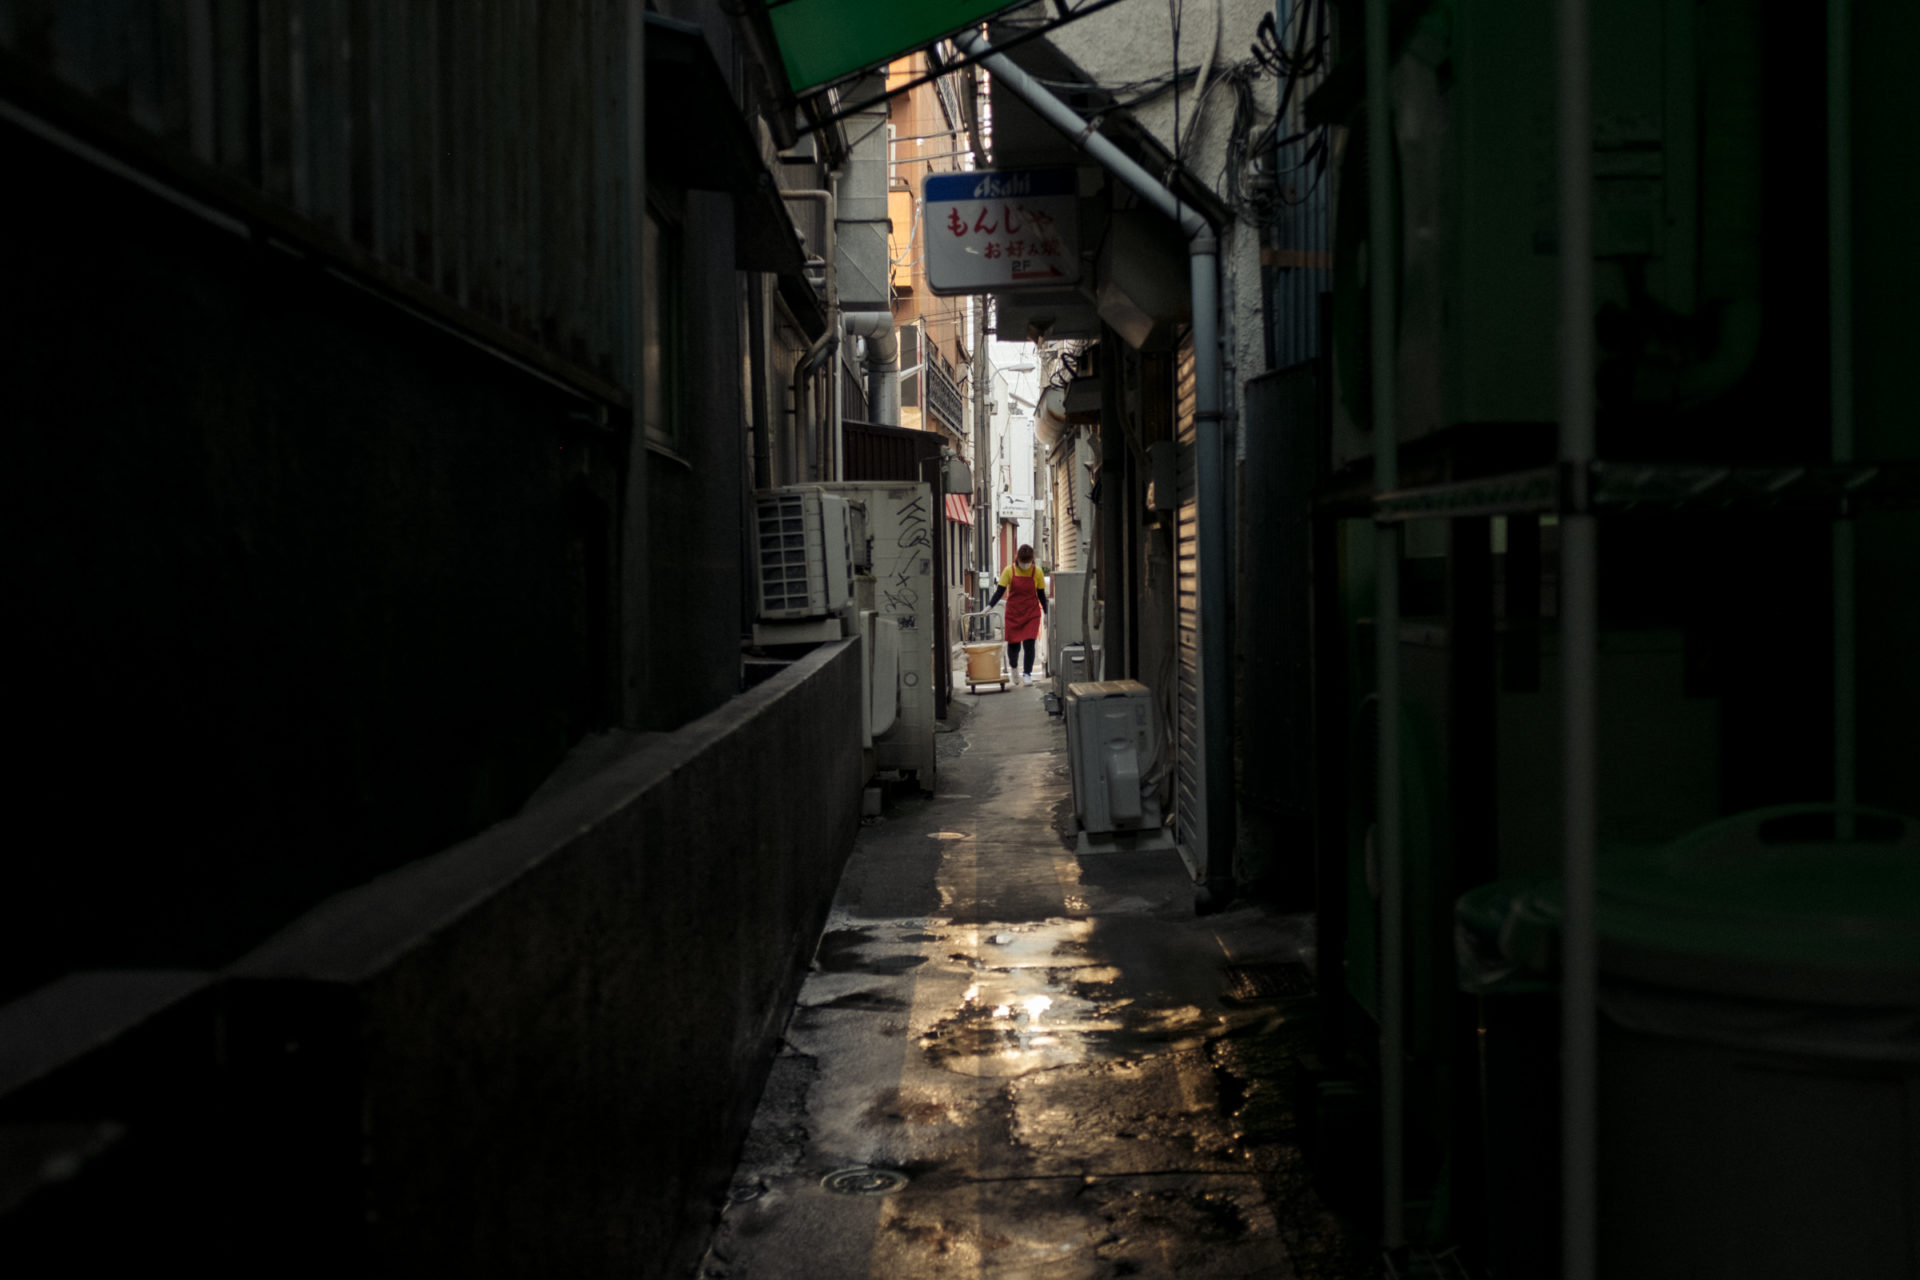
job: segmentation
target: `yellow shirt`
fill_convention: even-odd
[[[1020,570],[1016,565],[1010,564],[1001,573],[998,583],[1001,588],[1010,590],[1013,579],[1017,572],[1020,576],[1032,578],[1036,591],[1046,591],[1046,582],[1037,560],[1028,570]]]

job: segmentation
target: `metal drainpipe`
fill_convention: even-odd
[[[847,333],[866,338],[865,361],[868,375],[869,419],[879,425],[898,426],[900,409],[899,388],[899,352],[898,337],[892,314],[885,311],[849,311],[843,317]]]
[[[750,393],[753,399],[751,419],[753,426],[753,477],[756,491],[771,488],[773,424],[770,420],[766,309],[767,297],[764,274],[755,273],[749,277],[748,342],[751,349],[748,362]]]
[[[814,341],[796,366],[793,378],[793,393],[799,432],[808,454],[807,467],[809,481],[821,481],[823,463],[812,417],[813,399],[805,389],[823,359],[830,361],[829,368],[837,372],[837,362],[832,359],[837,353],[839,341],[836,324],[830,323],[819,338]]]
[[[987,303],[985,295],[981,295],[976,310],[974,365],[974,383],[977,472],[975,518],[979,525],[977,571],[990,571],[992,567],[993,512],[992,507],[992,426],[988,413],[990,368],[987,351]],[[977,604],[981,599],[976,579],[969,587],[970,598]]]
[[[1399,624],[1400,527],[1393,522],[1375,525],[1376,578],[1375,653],[1378,712],[1377,747],[1377,806],[1373,852],[1379,865],[1381,886],[1380,1037],[1383,1246],[1392,1252],[1404,1246],[1404,947],[1405,925],[1401,802]],[[1392,126],[1389,116],[1389,66],[1385,0],[1367,0],[1364,30],[1368,183],[1368,268],[1375,490],[1383,494],[1397,489],[1397,395],[1393,263],[1394,232],[1389,186]]]
[[[884,130],[889,116],[886,104],[875,102],[850,118],[850,127],[858,131],[850,144],[845,182],[837,185],[836,248],[847,257],[848,272],[840,283],[853,294],[843,302],[847,334],[866,338],[867,421],[890,426],[899,426],[898,345],[891,308],[891,271],[888,241],[889,158]],[[865,81],[878,88],[879,75]]]
[[[1593,1280],[1596,1265],[1597,943],[1595,932],[1595,859],[1597,839],[1597,528],[1588,500],[1588,480],[1595,455],[1590,56],[1589,0],[1559,0],[1556,22],[1559,286],[1559,458],[1566,491],[1562,493],[1560,638],[1563,668],[1563,874],[1565,899],[1561,964],[1562,1026],[1562,1273],[1565,1280]]]
[[[649,521],[652,514],[647,485],[649,465],[643,404],[646,342],[654,322],[641,276],[647,207],[643,198],[628,200],[627,249],[636,287],[627,289],[634,401],[619,510],[618,575],[618,616],[615,701],[620,726],[633,729],[650,727],[651,657],[654,618],[651,609],[649,559]],[[645,93],[631,92],[626,95],[625,174],[629,192],[645,193],[647,173]],[[646,21],[641,5],[626,8],[626,69],[633,76],[646,66]]]
[[[836,195],[832,189],[789,189],[778,192],[782,200],[819,203],[823,210],[825,290],[828,307],[827,331],[812,344],[796,371],[794,382],[796,414],[802,413],[801,370],[811,371],[818,364],[820,353],[830,345],[836,352],[840,336],[836,268]],[[821,480],[831,471],[826,439],[815,441],[809,399],[801,427],[804,443],[809,452],[809,480]],[[838,404],[838,362],[831,365],[835,376],[833,403]],[[836,173],[830,180],[838,181]]]
[[[1218,337],[1218,242],[1208,221],[1045,88],[974,31],[955,37],[959,46],[1060,132],[1148,203],[1180,226],[1189,239],[1191,305],[1195,354],[1200,600],[1215,611],[1213,626],[1203,620],[1200,631],[1203,757],[1206,780],[1206,868],[1198,905],[1201,910],[1218,910],[1231,898],[1234,887],[1232,867],[1236,820],[1233,795],[1231,667],[1227,633],[1221,621],[1227,602],[1227,519],[1221,403],[1222,357]]]
[[[1851,118],[1851,6],[1848,0],[1829,0],[1827,77],[1829,265],[1831,452],[1835,463],[1850,463],[1854,457],[1853,288]],[[1857,790],[1855,528],[1850,512],[1843,512],[1832,528],[1834,670],[1834,792],[1836,805],[1842,808],[1836,833],[1842,840],[1854,837],[1853,818],[1846,810],[1855,803]]]
[[[836,277],[835,284],[828,290],[838,341],[832,368],[831,408],[832,424],[824,444],[830,444],[828,464],[824,469],[829,480],[836,482],[844,480],[844,432],[845,412],[844,375],[841,362],[847,349],[847,334],[844,314],[841,310]],[[839,168],[829,171],[829,189],[836,206],[843,173]],[[837,212],[833,236],[837,236]],[[835,255],[837,259],[837,238]]]

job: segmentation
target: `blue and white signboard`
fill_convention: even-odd
[[[1025,287],[1063,286],[1076,282],[1080,274],[1077,174],[1071,169],[983,171],[930,175],[924,181],[922,200],[929,289],[939,295],[975,294]]]

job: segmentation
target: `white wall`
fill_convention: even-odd
[[[989,381],[990,400],[995,407],[989,418],[994,435],[993,450],[995,518],[1020,504],[1026,513],[1018,520],[1014,545],[1034,543],[1034,406],[1038,400],[1041,383],[1038,356],[1032,344],[995,340],[989,345],[989,361],[996,371],[1027,362],[1036,366],[1032,372],[996,372]],[[996,574],[1001,566],[998,562],[985,567]],[[1018,500],[1010,505],[1007,498]],[[997,532],[995,545],[998,556]]]

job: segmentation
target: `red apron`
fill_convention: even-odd
[[[1010,643],[1038,638],[1042,613],[1036,584],[1037,566],[1032,574],[1022,574],[1017,567],[1012,574],[1006,600],[1005,621],[1005,640]]]

